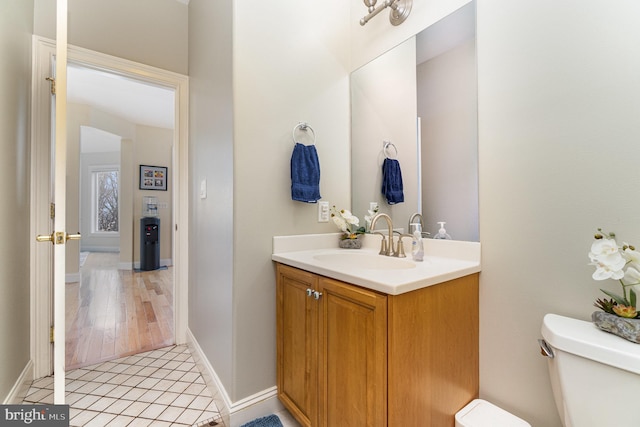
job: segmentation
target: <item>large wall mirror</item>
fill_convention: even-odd
[[[478,147],[476,50],[475,35],[475,2],[471,2],[352,73],[351,80],[352,126],[352,211],[362,219],[366,214],[371,202],[378,203],[380,211],[390,214],[396,227],[407,228],[409,217],[417,211],[423,215],[426,232],[437,233],[439,221],[445,221],[448,233],[456,240],[479,241],[478,200]],[[401,167],[404,191],[404,203],[390,205],[382,194],[382,164],[385,157],[397,158]],[[393,143],[391,149],[384,150],[384,140]]]

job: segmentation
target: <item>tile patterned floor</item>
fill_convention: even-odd
[[[161,426],[207,426],[211,425],[224,426],[211,394],[207,388],[186,346],[171,346],[70,371],[66,375],[66,403],[70,405],[70,426],[77,427]],[[23,403],[53,403],[53,377],[47,377],[34,381]]]

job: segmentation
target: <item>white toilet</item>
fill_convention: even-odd
[[[600,330],[590,322],[583,321],[548,313],[543,319],[541,347],[543,352],[547,353],[550,378],[555,400],[564,427],[601,427],[605,426],[628,427],[640,427],[640,420],[636,412],[640,387],[640,345]]]
[[[455,415],[455,427],[531,427],[530,424],[510,413],[498,407],[487,401],[480,399],[475,399],[467,405]]]

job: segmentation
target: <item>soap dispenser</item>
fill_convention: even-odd
[[[438,222],[439,225],[440,223],[440,228],[438,232],[433,238],[436,239],[445,239],[450,240],[452,239],[450,235],[448,234],[447,233],[444,227],[445,223],[447,222]]]
[[[420,223],[411,223],[410,226],[413,230],[412,251],[413,260],[419,262],[423,261],[424,254],[424,250],[422,238],[422,228]]]

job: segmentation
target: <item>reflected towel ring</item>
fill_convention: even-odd
[[[393,159],[397,158],[398,152],[397,148],[392,142],[388,141],[383,141],[383,150],[385,157],[389,159]],[[389,154],[388,150],[389,146],[393,148],[395,152],[395,154],[392,158]]]
[[[316,138],[315,133],[313,129],[309,124],[304,122],[299,122],[293,129],[292,133],[293,139],[295,143],[300,143],[296,138],[296,130],[299,129],[306,132],[310,131],[312,135],[313,139],[311,145],[315,145],[315,142]]]

